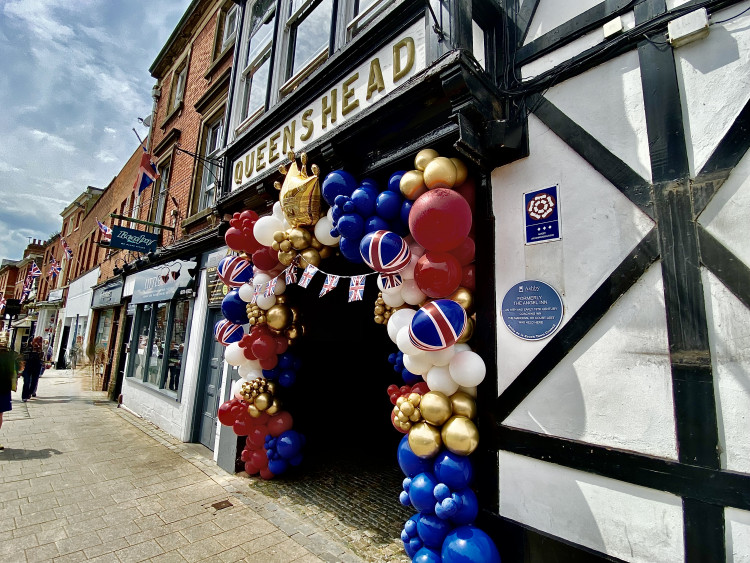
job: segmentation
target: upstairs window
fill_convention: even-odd
[[[347,26],[347,40],[351,40],[355,36],[389,6],[393,4],[387,0],[355,0],[354,12],[354,16]]]
[[[239,18],[239,7],[231,1],[227,1],[219,11],[216,24],[215,41],[212,58],[214,61],[220,58],[230,47],[234,42],[236,35]]]
[[[158,165],[159,176],[154,185],[150,212],[149,215],[149,221],[154,223],[163,224],[165,214],[167,191],[169,186],[170,172],[170,163],[168,159]],[[157,234],[161,232],[160,228],[155,227],[153,232]]]
[[[263,113],[268,89],[270,73],[270,61],[275,20],[275,12],[273,3],[265,2],[266,6],[260,3],[253,7],[252,25],[243,67],[241,88],[242,96],[242,105],[240,113],[240,121],[242,122]]]
[[[216,195],[221,182],[218,155],[221,145],[223,125],[223,110],[213,120],[208,122],[204,125],[201,155],[202,166],[201,181],[201,185],[198,197],[196,213],[212,207],[215,205]]]
[[[172,113],[182,106],[184,98],[186,86],[188,67],[188,61],[186,56],[178,65],[175,69],[172,80],[169,104],[169,112]]]
[[[222,52],[229,47],[230,44],[234,41],[238,18],[238,7],[235,3],[224,16],[224,23],[222,33],[222,37],[221,50]]]
[[[282,94],[286,94],[294,90],[301,80],[308,76],[327,59],[328,55],[333,19],[333,0],[289,0],[289,10],[286,24],[288,29],[287,74],[288,81],[282,88]]]

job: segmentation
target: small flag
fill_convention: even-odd
[[[260,297],[261,291],[261,287],[263,287],[259,284],[252,287],[254,287],[254,291],[253,296],[251,300],[252,305],[253,304],[257,302],[258,297]]]
[[[321,297],[333,290],[337,285],[339,280],[339,276],[327,274],[326,279],[320,292],[319,297]]]
[[[303,273],[298,285],[303,286],[301,287],[308,288],[309,283],[317,272],[319,269],[311,264],[308,264]]]
[[[4,296],[4,294],[0,294],[0,310],[1,310],[5,307],[6,303],[6,299]]]
[[[102,238],[103,241],[111,241],[112,232],[111,228],[100,222],[97,217],[96,221],[99,228],[102,233],[103,233]]]
[[[42,272],[40,268],[36,265],[35,261],[32,261],[31,267],[30,267],[29,271],[29,275],[33,278],[37,278],[41,276]]]
[[[30,272],[26,278],[24,284],[20,301],[20,303],[24,303],[30,293],[34,278],[32,276]]]
[[[50,265],[50,269],[48,274],[48,278],[50,275],[52,278],[56,278],[59,273],[60,275],[61,269],[61,267],[54,257],[51,260]]]
[[[402,285],[402,277],[397,273],[390,273],[388,274],[380,274],[380,278],[383,289],[390,289],[398,287]]]
[[[61,238],[61,244],[64,251],[68,259],[72,259],[73,257],[73,253],[71,249],[66,241],[62,236]]]
[[[297,283],[297,270],[296,261],[290,264],[286,270],[285,279],[286,284],[288,285],[293,283]]]
[[[276,277],[267,282],[264,294],[265,297],[269,297],[273,294],[276,287],[278,278]]]
[[[142,191],[151,185],[159,176],[158,172],[155,165],[151,159],[151,155],[146,150],[144,146],[143,149],[144,153],[142,156],[138,173],[134,185],[134,189],[136,195],[140,195]]]
[[[365,288],[365,275],[355,276],[351,278],[349,292],[349,297],[348,301],[350,302],[363,300],[363,292]]]

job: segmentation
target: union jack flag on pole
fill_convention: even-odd
[[[73,254],[72,250],[69,246],[65,239],[61,236],[61,244],[64,251],[68,259],[72,259],[73,258]]]
[[[307,288],[310,282],[319,269],[311,264],[308,264],[304,271],[300,280],[298,284],[302,287]]]
[[[365,288],[365,275],[351,277],[350,281],[349,296],[348,301],[350,302],[363,300],[363,292]]]
[[[333,290],[337,285],[339,280],[339,276],[334,275],[330,274],[326,274],[326,279],[320,292],[319,297],[321,297]]]
[[[143,147],[144,154],[142,156],[138,173],[134,185],[134,190],[136,195],[140,195],[142,191],[151,185],[159,176],[158,172],[155,165],[151,160],[151,156],[147,151],[145,147]]]
[[[32,276],[30,272],[26,278],[24,284],[20,301],[20,303],[24,303],[30,293],[33,283],[34,278]]]
[[[51,276],[52,278],[56,278],[59,273],[60,275],[61,269],[61,265],[57,262],[55,258],[54,257],[51,259],[49,272],[47,277]]]
[[[32,261],[29,271],[29,276],[31,276],[31,278],[37,278],[41,276],[42,272],[40,268],[36,265],[35,261]]]
[[[101,222],[100,222],[97,217],[96,221],[99,229],[103,234],[102,236],[102,240],[109,241],[111,240],[112,232],[111,228],[110,228]]]

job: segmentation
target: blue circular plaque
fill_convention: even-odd
[[[543,282],[535,280],[526,280],[516,284],[506,292],[502,302],[502,317],[507,328],[517,337],[526,340],[539,340],[551,336],[561,324],[563,315],[563,304],[560,296],[554,288]]]

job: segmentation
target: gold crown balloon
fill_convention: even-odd
[[[320,205],[321,193],[318,176],[319,172],[318,166],[314,164],[311,167],[312,176],[307,174],[307,156],[304,152],[300,154],[301,165],[298,167],[294,152],[290,151],[287,155],[291,162],[289,170],[284,166],[280,166],[279,171],[286,176],[282,185],[278,180],[273,184],[280,192],[280,201],[283,212],[287,220],[293,227],[314,225],[320,217]]]

